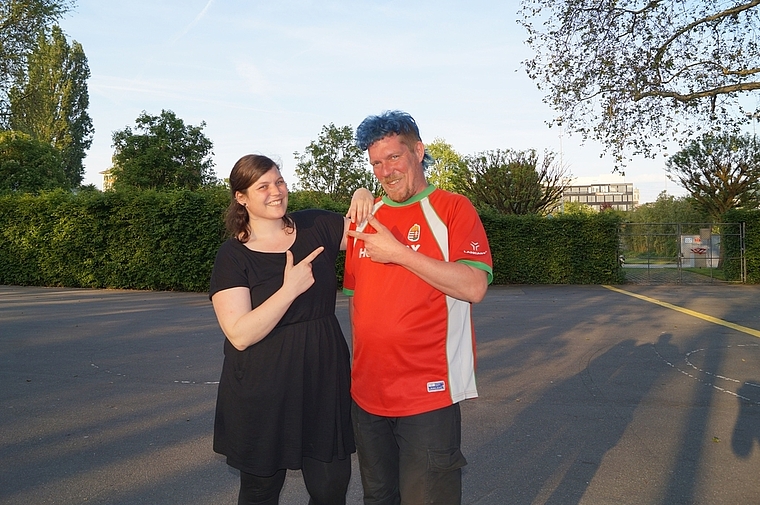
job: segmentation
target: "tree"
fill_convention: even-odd
[[[628,224],[624,226],[625,232],[621,235],[622,244],[626,251],[626,256],[652,255],[664,258],[676,258],[680,252],[680,234],[686,233],[689,228],[682,225],[696,225],[700,229],[703,223],[709,222],[709,217],[694,205],[694,200],[689,197],[674,197],[663,190],[658,196],[655,202],[651,202],[640,205],[628,214]]]
[[[441,138],[436,138],[433,142],[424,146],[435,162],[427,169],[427,178],[430,183],[442,189],[450,191],[454,191],[454,186],[453,179],[456,172],[464,167],[465,162],[461,155],[455,151],[451,145],[447,143]]]
[[[558,113],[552,124],[564,126],[566,131],[601,141],[621,166],[625,157],[623,151],[653,157],[673,140],[683,144],[703,131],[735,132],[749,121],[741,99],[749,92],[760,89],[760,54],[757,28],[760,20],[760,0],[738,0],[734,2],[717,2],[713,0],[522,0],[520,23],[528,30],[527,43],[537,54],[524,62],[528,74],[546,93],[545,101]]]
[[[317,140],[310,143],[305,149],[303,154],[293,152],[297,162],[295,172],[299,179],[300,188],[304,190],[320,192],[330,195],[338,201],[346,201],[350,199],[354,191],[361,187],[367,188],[374,194],[379,194],[380,186],[372,173],[367,170],[363,151],[355,145],[352,126],[337,127],[331,123],[323,127]]]
[[[71,187],[79,186],[83,180],[84,168],[82,162],[92,142],[93,126],[87,111],[89,100],[87,83],[90,73],[82,45],[74,41],[70,47],[60,27],[54,26],[49,37],[44,31],[39,33],[37,48],[29,55],[26,75],[23,80],[12,88],[10,94],[10,129],[27,133],[37,140],[50,143],[60,151],[63,157],[65,171]]]
[[[641,205],[628,213],[628,221],[635,223],[660,224],[665,223],[703,223],[709,220],[709,216],[705,214],[699,209],[695,207],[693,198],[687,197],[676,197],[667,193],[666,191],[661,191],[655,202],[649,202]]]
[[[465,167],[457,171],[453,180],[455,190],[469,197],[477,207],[495,211],[502,214],[547,214],[557,206],[568,183],[569,179],[565,168],[555,163],[554,153],[546,152],[541,160],[535,150],[520,151],[508,150],[484,151],[478,155],[465,157]]]
[[[749,135],[739,136],[724,134],[717,135],[707,134],[699,140],[692,141],[681,151],[669,158],[666,163],[666,171],[670,179],[678,183],[688,191],[696,206],[717,222],[727,210],[737,207],[756,208],[760,202],[760,149],[754,137]]]
[[[54,147],[47,143],[38,141],[23,133],[11,131],[0,132],[0,191],[34,192],[59,188],[68,188],[60,152]]]
[[[163,110],[159,116],[148,115],[144,110],[136,120],[136,130],[134,134],[130,127],[114,132],[112,138],[115,151],[111,172],[114,178],[114,189],[119,190],[127,188],[148,189],[187,189],[192,190],[216,184],[212,171],[214,164],[212,160],[212,142],[201,132],[206,123],[202,121],[199,127],[187,125],[171,111]]]
[[[594,208],[587,204],[578,202],[569,201],[563,203],[562,213],[568,215],[585,216],[589,216],[594,215],[598,212]]]
[[[36,47],[38,33],[45,30],[73,7],[74,3],[70,0],[3,0],[0,4],[0,127],[7,127],[9,116],[9,106],[8,93],[15,82],[24,74],[26,67],[26,56]]]

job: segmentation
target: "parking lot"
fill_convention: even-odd
[[[478,384],[481,398],[463,402],[463,451],[468,460],[463,479],[464,504],[684,504],[736,505],[760,503],[760,286],[711,284],[707,285],[541,286],[494,286],[473,310],[478,342]],[[222,337],[206,294],[0,286],[0,504],[236,504],[237,476],[211,448],[213,411],[222,357]],[[281,504],[306,504],[308,499],[297,472],[289,472]],[[347,503],[361,504],[361,488],[356,463]],[[347,300],[340,294],[336,310],[348,337]]]

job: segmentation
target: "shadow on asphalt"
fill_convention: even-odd
[[[478,382],[480,398],[463,403],[463,451],[468,460],[463,479],[463,503],[485,505],[522,504],[691,504],[734,505],[754,502],[760,494],[756,468],[760,468],[760,342],[754,336],[596,286],[495,286],[473,310],[478,340]],[[236,503],[237,477],[210,448],[216,387],[222,360],[222,338],[206,294],[36,288],[0,286],[0,405],[0,505],[22,503],[196,505]],[[673,287],[625,285],[619,287],[750,328],[760,329],[759,286],[718,285]],[[290,472],[281,504],[305,504],[308,500],[298,472]],[[358,470],[355,465],[347,504],[362,503]],[[348,328],[346,299],[340,295],[336,312],[345,332]]]

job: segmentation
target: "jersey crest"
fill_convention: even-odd
[[[421,228],[419,224],[415,223],[409,230],[407,235],[407,239],[411,242],[415,242],[419,241],[420,237]]]

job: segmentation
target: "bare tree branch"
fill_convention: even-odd
[[[708,97],[712,97],[717,95],[735,93],[741,91],[751,91],[760,89],[760,82],[751,82],[749,83],[744,83],[719,87],[689,94],[682,94],[677,92],[662,90],[655,90],[634,94],[634,100],[637,101],[651,97],[671,98],[686,103],[701,98]]]
[[[728,3],[711,0],[650,0],[642,6],[640,0],[522,0],[520,23],[528,32],[527,43],[535,50],[535,56],[523,62],[527,73],[545,93],[545,102],[555,110],[556,117],[551,123],[562,124],[568,134],[580,133],[584,139],[593,138],[605,144],[605,152],[613,154],[618,167],[623,166],[625,157],[635,154],[654,156],[660,153],[664,144],[676,142],[682,145],[709,129],[738,132],[748,121],[745,108],[750,101],[741,98],[760,89],[760,81],[754,81],[760,70],[760,0],[744,0],[725,8]]]

